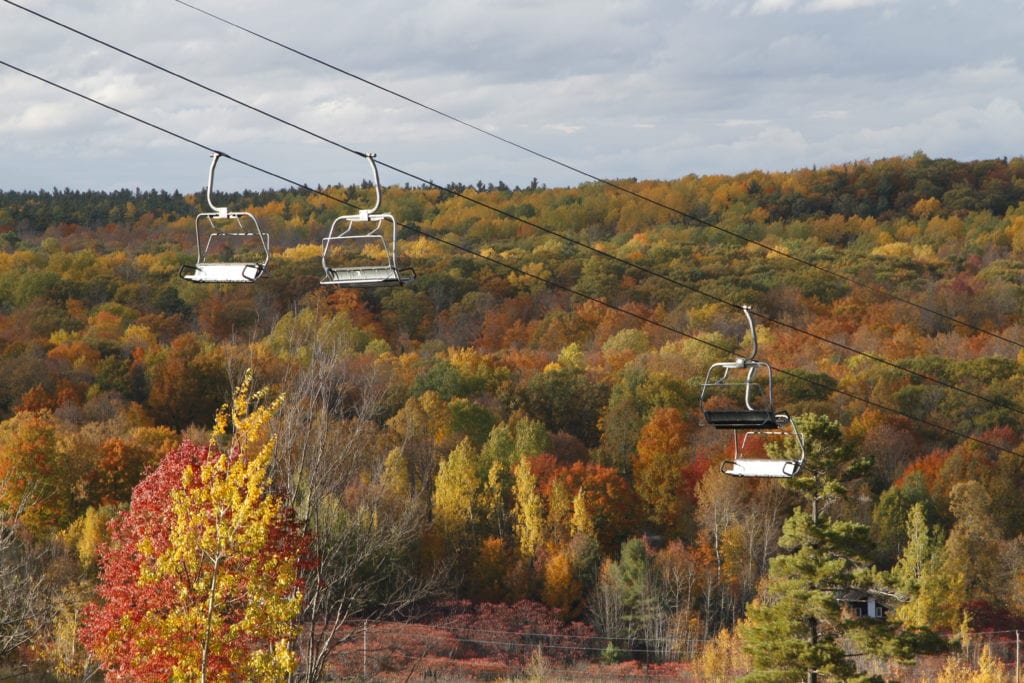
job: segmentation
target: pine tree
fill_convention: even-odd
[[[837,423],[825,417],[811,415],[798,421],[808,445],[807,473],[791,483],[803,495],[804,501],[785,522],[779,544],[780,554],[771,559],[760,597],[754,600],[738,630],[746,650],[752,655],[755,669],[744,681],[817,681],[819,674],[844,680],[858,675],[855,660],[849,657],[844,646],[852,640],[865,649],[903,658],[908,655],[891,622],[849,614],[840,601],[853,590],[872,592],[877,576],[866,560],[871,547],[869,526],[836,518],[830,513],[845,496],[846,483],[863,472],[866,463],[856,458],[844,439]]]
[[[838,641],[842,633],[843,615],[836,595],[851,588],[854,566],[851,557],[851,542],[865,535],[860,525],[846,525],[841,530],[833,522],[815,518],[798,508],[785,523],[779,545],[784,552],[771,560],[764,595],[749,606],[747,618],[739,629],[746,648],[753,656],[756,670],[747,680],[800,680],[806,672],[810,681],[817,672],[848,679],[857,670]]]

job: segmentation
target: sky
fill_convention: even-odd
[[[961,160],[1024,156],[1024,0],[378,0],[356,3],[327,0],[188,0],[191,4],[364,79],[357,80],[207,16],[176,0],[0,0],[0,60],[60,84],[183,137],[187,142],[0,65],[0,190],[147,188],[198,192],[207,182],[209,148],[311,187],[357,182],[370,174],[359,153],[376,153],[383,184],[498,183],[526,187],[534,178],[548,187],[577,185],[595,178],[675,179],[683,176],[790,170],[912,154]],[[331,145],[33,15],[18,4],[335,142]],[[286,187],[284,181],[227,159],[217,165],[216,188],[228,190]],[[415,105],[412,99],[533,151],[524,150]]]

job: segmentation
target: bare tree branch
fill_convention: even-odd
[[[412,606],[437,593],[442,581],[442,571],[419,576],[415,555],[428,508],[424,498],[415,491],[399,491],[386,480],[384,463],[391,446],[379,424],[392,386],[386,372],[365,356],[352,353],[341,340],[323,332],[324,325],[293,342],[304,362],[294,364],[282,383],[287,400],[273,427],[278,436],[274,477],[299,518],[314,537],[312,550],[317,562],[305,578],[304,632],[299,646],[302,663],[295,679],[311,681],[323,679],[330,655],[349,636],[339,636],[353,619],[391,619],[404,617]]]

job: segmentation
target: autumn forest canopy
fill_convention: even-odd
[[[113,626],[111,581],[148,586],[145,601],[180,594],[158,576],[189,516],[182,493],[248,476],[269,540],[240,539],[290,580],[297,593],[272,596],[289,628],[249,627],[272,645],[265,651],[246,641],[244,665],[210,645],[199,665],[212,671],[293,671],[312,681],[340,668],[341,646],[354,622],[481,625],[501,610],[523,610],[525,623],[567,643],[587,642],[578,660],[681,662],[715,680],[767,670],[802,681],[803,669],[766,652],[765,639],[806,640],[787,625],[785,610],[808,609],[815,640],[818,671],[846,679],[863,670],[890,677],[921,653],[949,652],[962,633],[1018,629],[1024,621],[1024,371],[1024,158],[963,162],[917,155],[787,172],[585,183],[572,189],[488,184],[384,188],[382,206],[399,221],[399,266],[414,268],[416,279],[405,287],[350,289],[322,285],[321,242],[335,216],[372,203],[373,185],[221,193],[220,203],[252,213],[272,239],[267,274],[249,285],[196,284],[177,277],[180,266],[196,262],[195,214],[206,208],[205,195],[157,190],[0,192],[0,583],[21,589],[0,599],[0,662],[27,662],[68,680],[101,666],[116,681],[116,658],[140,655],[105,651],[98,613]],[[734,447],[730,435],[701,424],[700,387],[710,364],[745,354],[750,341],[740,304],[756,313],[760,358],[776,368],[775,399],[806,432],[807,471],[790,482],[735,479],[718,471]],[[262,393],[267,409],[229,440],[217,410],[236,401],[240,385]],[[867,623],[844,602],[851,590],[885,603],[886,618]],[[828,599],[794,599],[793,587],[812,563],[832,573],[805,582]],[[850,642],[862,636],[878,659],[848,671]],[[258,469],[243,471],[249,447],[238,434],[268,446]],[[116,567],[150,553],[153,564],[127,572]],[[157,541],[154,519],[177,520]],[[176,666],[169,660],[150,671],[160,681]],[[152,631],[186,627],[169,617]]]

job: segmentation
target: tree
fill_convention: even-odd
[[[432,519],[447,548],[460,557],[465,557],[468,549],[475,546],[477,540],[474,532],[480,521],[477,502],[482,484],[476,472],[476,452],[467,436],[456,447],[447,458],[441,461],[435,481],[432,503]]]
[[[656,562],[656,557],[640,538],[633,538],[622,544],[619,562],[605,560],[590,600],[591,615],[597,631],[618,649],[626,648],[647,659],[665,661],[678,657],[677,621],[681,611],[685,614],[686,606],[679,601],[685,594],[676,580],[669,557],[664,563]]]
[[[459,442],[452,423],[452,416],[447,404],[436,392],[429,390],[419,396],[409,398],[403,407],[388,420],[387,424],[401,440],[401,446],[408,460],[413,486],[426,488],[433,480],[439,460]],[[315,381],[331,380],[329,375]],[[379,404],[373,407],[379,410]]]
[[[46,565],[45,546],[35,541],[24,532],[22,518],[32,506],[33,490],[22,488],[17,499],[2,495],[11,487],[11,476],[0,474],[0,587],[0,662],[4,662],[10,655],[31,642],[45,626],[49,618],[51,596],[47,594],[47,580],[40,568]]]
[[[301,522],[312,537],[310,552],[317,560],[304,568],[305,599],[300,620],[306,627],[300,640],[301,668],[295,674],[296,680],[320,680],[334,651],[359,633],[345,626],[368,619],[406,618],[410,606],[435,594],[448,578],[448,562],[421,573],[422,543],[430,508],[429,488],[433,481],[438,451],[455,447],[449,426],[433,409],[444,411],[444,402],[431,390],[412,400],[392,419],[400,445],[395,446],[380,425],[396,380],[387,367],[372,353],[357,354],[349,348],[344,337],[330,329],[330,318],[290,336],[281,352],[295,355],[283,381],[289,399],[278,414],[275,431],[280,435],[274,473]]]
[[[906,543],[899,559],[892,570],[895,586],[902,592],[909,596],[919,591],[921,581],[931,564],[933,564],[939,547],[928,527],[923,503],[915,503],[908,512],[905,524],[906,528]]]
[[[968,599],[998,600],[1004,586],[999,565],[1001,540],[998,529],[989,511],[994,502],[982,483],[972,480],[957,483],[951,491],[950,505],[955,521],[945,545],[947,570],[964,573]]]
[[[100,552],[100,577],[97,589],[101,602],[90,606],[80,638],[107,671],[107,680],[144,681],[188,680],[213,681],[282,678],[297,664],[289,643],[297,634],[295,620],[302,604],[300,573],[308,541],[278,497],[271,492],[268,470],[275,437],[267,435],[266,424],[283,399],[264,404],[265,390],[250,396],[251,374],[234,392],[232,403],[218,412],[214,434],[225,442],[225,449],[185,442],[165,456],[157,468],[134,489],[130,507],[110,523],[111,540]]]
[[[533,472],[528,458],[522,457],[513,469],[515,483],[513,489],[514,500],[513,517],[513,527],[522,557],[528,559],[532,558],[543,545],[546,535],[544,515],[544,502],[538,490],[537,478]]]
[[[760,597],[753,601],[738,631],[754,663],[754,672],[742,680],[759,681],[797,681],[805,676],[810,683],[816,681],[819,673],[844,679],[857,674],[856,662],[845,652],[846,639],[853,638],[869,649],[907,657],[889,623],[845,613],[839,599],[852,590],[875,591],[875,573],[865,560],[871,546],[868,526],[832,517],[830,510],[845,496],[847,482],[862,471],[862,464],[845,442],[836,422],[820,416],[809,416],[798,421],[808,444],[807,466],[814,474],[792,483],[803,494],[806,509],[797,507],[783,525],[783,532],[778,544],[783,552],[770,560]]]
[[[893,485],[881,494],[872,511],[872,533],[876,546],[874,556],[881,564],[890,565],[894,563],[901,547],[906,547],[908,530],[907,523],[908,515],[914,506],[921,505],[921,512],[925,518],[935,518],[935,505],[929,494],[921,472],[914,472],[902,479],[899,485]]]
[[[694,482],[687,472],[690,458],[686,457],[689,433],[693,428],[675,408],[659,408],[654,411],[651,418],[643,428],[637,446],[633,466],[634,489],[648,507],[648,520],[670,535],[678,537],[685,535],[693,529],[693,512],[695,505]]]
[[[953,628],[959,625],[959,609],[962,603],[963,587],[963,574],[959,572],[948,573],[943,570],[945,562],[943,535],[939,529],[929,529],[923,503],[916,503],[911,507],[906,520],[906,543],[899,559],[891,571],[893,583],[906,601],[897,608],[896,616],[905,624],[912,627]]]
[[[698,538],[713,563],[714,578],[707,583],[704,598],[704,617],[710,625],[731,626],[743,614],[743,606],[756,595],[758,582],[767,569],[770,557],[777,553],[777,545],[783,519],[796,501],[792,493],[773,480],[764,480],[752,486],[750,481],[724,476],[719,471],[708,469],[698,484],[696,516],[700,529]]]
[[[560,353],[558,362],[550,364],[544,371],[532,377],[525,385],[523,398],[527,412],[535,419],[543,421],[551,432],[564,431],[575,436],[589,446],[597,446],[600,436],[598,425],[600,412],[607,400],[609,392],[607,386],[594,380],[585,370],[580,352],[576,344],[571,344]]]
[[[850,534],[834,535],[830,529],[828,534],[806,511],[797,510],[785,523],[779,545],[787,553],[773,558],[770,564],[765,596],[750,605],[747,618],[739,627],[746,648],[753,656],[756,672],[771,674],[777,680],[799,680],[806,672],[810,681],[818,673],[844,678],[852,677],[857,668],[841,646],[842,616],[836,593],[850,589],[853,579],[853,567],[850,561]],[[861,543],[867,541],[865,533],[857,540]],[[845,532],[861,531],[847,526]]]
[[[194,334],[185,334],[173,340],[169,348],[150,360],[146,373],[150,385],[149,404],[152,413],[161,423],[182,430],[192,424],[209,424],[210,416],[223,401],[227,390],[227,374],[216,350],[207,346]]]
[[[0,489],[0,505],[10,510],[19,510],[19,525],[40,536],[50,528],[62,526],[71,522],[75,516],[74,490],[82,465],[58,444],[59,424],[50,410],[18,412],[14,417],[0,424],[0,479],[5,483]]]
[[[614,468],[592,463],[575,462],[566,468],[560,468],[558,474],[569,492],[581,492],[586,506],[586,510],[592,520],[595,534],[604,552],[610,553],[639,528],[642,524],[641,502],[626,480]]]
[[[931,603],[941,609],[930,615],[934,620],[931,624],[955,627],[962,618],[963,611],[969,603],[1001,608],[1006,598],[1006,568],[1003,563],[1003,542],[989,511],[993,501],[986,489],[977,481],[969,480],[955,484],[950,495],[950,505],[955,521],[939,556],[941,563],[937,572],[926,573],[917,595],[919,603]]]

